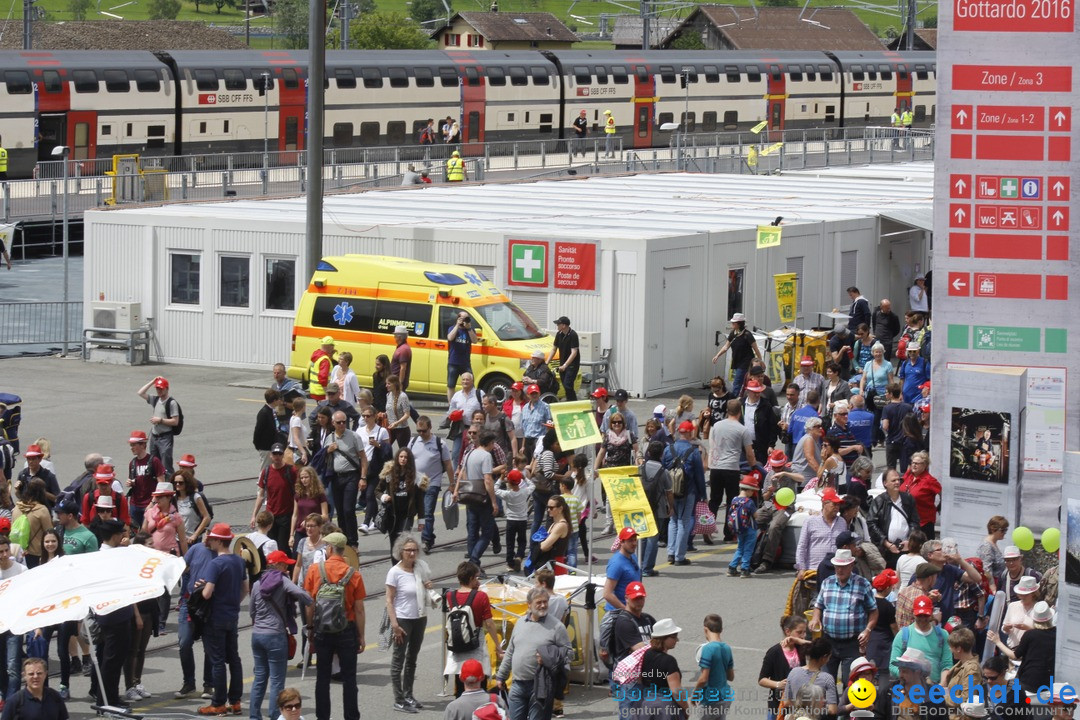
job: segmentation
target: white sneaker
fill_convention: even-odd
[[[364,535],[368,535],[371,528],[366,524],[360,524],[357,529],[360,533]]]
[[[125,694],[124,699],[129,702],[138,702],[142,700],[143,696],[138,692],[137,688],[133,686],[127,690]]]
[[[140,683],[133,687],[143,699],[148,699],[152,697],[152,694],[146,690],[144,686]]]

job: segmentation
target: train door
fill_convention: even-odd
[[[284,152],[302,151],[304,147],[304,111],[303,107],[287,106],[282,106],[279,111],[279,151]],[[291,159],[284,159],[285,164],[295,162],[295,156]]]
[[[635,67],[634,80],[634,103],[633,134],[632,147],[637,148],[648,148],[653,146],[654,115],[656,99],[655,94],[655,78],[644,64]]]
[[[780,65],[776,64],[769,64],[768,68],[767,101],[767,109],[768,129],[774,131],[780,131],[784,130],[786,96],[786,88],[785,75]]]
[[[38,124],[37,158],[39,162],[56,160],[52,156],[52,150],[57,146],[66,144],[66,126],[67,116],[62,113],[40,114]]]
[[[484,154],[482,145],[485,141],[486,80],[483,68],[477,64],[475,59],[468,54],[450,52],[449,55],[457,67],[460,91],[461,114],[459,119],[462,138],[461,152],[467,156],[476,156]]]
[[[914,93],[911,73],[907,66],[902,63],[896,67],[896,99],[894,107],[913,109]]]
[[[296,152],[304,150],[306,146],[305,137],[306,84],[303,74],[294,67],[274,68],[278,107],[278,150],[281,154],[281,164],[294,164],[297,160]]]
[[[84,160],[96,158],[97,113],[89,111],[70,111],[67,117],[67,143],[71,150],[70,159],[75,160]]]

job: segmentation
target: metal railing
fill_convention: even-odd
[[[88,360],[91,356],[91,351],[95,348],[104,348],[112,350],[125,350],[127,354],[127,361],[129,365],[144,364],[149,361],[150,339],[150,328],[145,327],[132,330],[109,329],[103,328],[84,328],[81,332],[81,359]]]
[[[0,345],[12,345],[65,344],[63,333],[65,308],[68,315],[68,337],[65,343],[78,344],[81,338],[83,322],[81,301],[66,302],[26,302],[0,303]]]

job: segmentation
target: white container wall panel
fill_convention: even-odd
[[[387,243],[385,238],[379,236],[365,235],[330,235],[324,233],[323,242],[323,255],[328,257],[346,254],[369,254],[380,255],[387,254]],[[304,237],[301,233],[299,249],[303,252]],[[358,229],[370,231],[368,227]],[[305,282],[311,280],[309,275]]]
[[[641,316],[638,306],[641,299],[638,295],[642,278],[636,274],[617,274],[615,283],[616,289],[614,303],[613,327],[615,336],[611,341],[611,363],[618,382],[611,387],[626,388],[631,395],[640,395],[643,391],[643,356],[644,350]]]
[[[141,301],[146,290],[151,284],[150,278],[141,270],[149,266],[148,254],[152,252],[152,245],[144,239],[153,233],[151,229],[141,225],[99,223],[105,231],[93,233],[93,251],[86,253],[83,270],[84,279],[83,288],[84,314],[89,328],[92,317],[89,303],[103,299],[110,302]],[[94,222],[91,218],[92,213],[87,213],[87,224]]]
[[[578,332],[601,332],[600,316],[604,307],[599,294],[576,293],[550,293],[548,297],[547,318],[534,318],[539,323],[543,322],[540,329],[553,335],[558,331],[553,322],[557,318],[564,315],[571,319],[572,327]],[[608,342],[604,337],[602,343]]]

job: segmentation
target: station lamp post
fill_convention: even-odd
[[[52,149],[52,155],[59,158],[63,164],[62,235],[63,273],[62,333],[62,356],[67,356],[69,333],[69,311],[68,307],[69,297],[69,210],[68,206],[69,188],[69,174],[68,161],[70,153],[70,146],[57,146]]]

